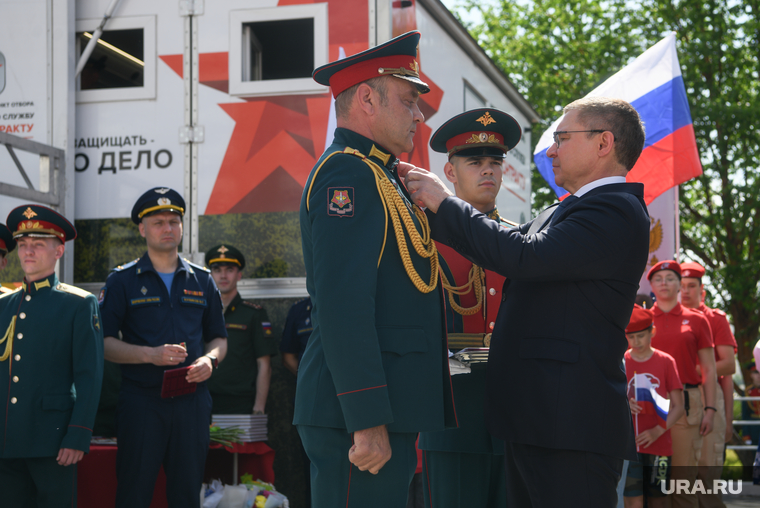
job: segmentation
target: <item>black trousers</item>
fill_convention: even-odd
[[[508,442],[505,446],[505,464],[507,487],[507,508],[553,508],[560,507],[616,508],[617,503],[617,487],[623,467],[623,459],[582,451],[552,449],[543,447]]]
[[[56,457],[40,457],[38,458],[24,458],[0,459],[0,506],[18,508],[77,508],[77,465],[61,466],[57,464]]]

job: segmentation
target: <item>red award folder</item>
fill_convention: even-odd
[[[167,370],[164,371],[163,381],[161,393],[161,398],[170,398],[195,392],[197,387],[197,383],[191,383],[186,381],[186,375],[191,366]]]

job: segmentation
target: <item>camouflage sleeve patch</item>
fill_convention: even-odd
[[[327,195],[328,203],[327,212],[328,216],[345,217],[354,217],[354,187],[330,187],[327,189],[328,197]]]

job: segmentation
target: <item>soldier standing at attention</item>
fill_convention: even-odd
[[[501,506],[506,505],[506,480],[504,468],[504,442],[491,436],[486,427],[484,415],[486,372],[486,363],[473,363],[469,374],[451,375],[459,428],[436,432],[420,433],[419,447],[423,452],[423,487],[426,507]],[[496,109],[482,108],[460,114],[445,122],[433,135],[429,144],[435,152],[447,153],[449,160],[444,167],[445,176],[454,185],[456,196],[506,227],[518,225],[502,219],[496,208],[496,197],[500,189],[506,153],[520,141],[521,129],[511,116]],[[469,347],[488,347],[501,300],[504,277],[475,265],[450,247],[436,242],[444,275],[443,284],[446,294],[445,303],[449,350],[453,352]]]
[[[76,507],[76,465],[88,451],[101,388],[103,367],[103,340],[96,298],[88,292],[59,282],[55,272],[56,261],[65,253],[65,242],[76,238],[76,230],[66,218],[46,207],[32,204],[19,207],[10,212],[7,223],[14,236],[10,243],[3,234],[3,244],[12,251],[13,239],[17,240],[20,263],[25,275],[21,288],[0,297],[0,404],[4,412],[0,417],[0,488],[3,507]]]
[[[225,355],[227,342],[220,294],[208,270],[178,257],[178,247],[182,238],[182,219],[186,203],[177,192],[168,188],[154,188],[141,195],[133,207],[131,217],[147,244],[147,252],[139,259],[115,269],[108,277],[100,298],[105,340],[105,356],[110,361],[121,364],[122,379],[117,416],[117,508],[149,508],[158,474],[163,464],[167,480],[168,508],[198,508],[209,439],[211,401],[206,382]],[[177,377],[165,372],[185,367],[188,371]],[[123,340],[116,338],[121,330]]]
[[[6,267],[8,260],[7,255],[15,249],[16,243],[10,231],[4,224],[0,224],[0,272]],[[0,285],[0,295],[13,291],[13,290]]]
[[[271,356],[277,353],[277,344],[273,336],[269,319],[266,310],[259,305],[242,299],[237,289],[237,283],[242,279],[242,271],[245,266],[245,258],[239,250],[228,244],[214,246],[205,254],[205,261],[221,294],[227,333],[228,353],[225,361],[208,382],[213,404],[212,414],[264,414],[271,378]]]
[[[420,95],[430,90],[420,79],[416,58],[420,32],[409,32],[378,46],[315,69],[314,80],[332,88],[338,125],[332,142],[309,175],[300,206],[300,222],[313,330],[298,370],[294,420],[311,463],[312,508],[382,508],[406,506],[409,485],[417,465],[415,442],[419,431],[436,431],[455,424],[447,361],[445,335],[438,284],[438,255],[423,212],[411,203],[395,172],[399,154],[412,151],[415,131],[424,119],[418,104]]]

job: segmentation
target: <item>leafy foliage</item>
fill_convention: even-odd
[[[569,2],[556,0],[497,0],[485,4],[468,0],[458,6],[460,20],[466,12],[478,14],[480,19],[469,26],[471,34],[502,69],[544,120],[533,131],[534,147],[546,127],[561,114],[561,107],[583,96],[663,37],[667,31],[677,31],[679,57],[705,174],[680,186],[681,254],[707,266],[716,295],[710,303],[729,312],[735,326],[741,364],[748,362],[760,328],[760,263],[758,217],[760,182],[758,175],[758,154],[760,147],[758,94],[760,65],[760,2],[753,0],[692,2],[683,0],[646,0],[642,2],[579,0]],[[556,199],[536,170],[532,172],[534,214]]]

